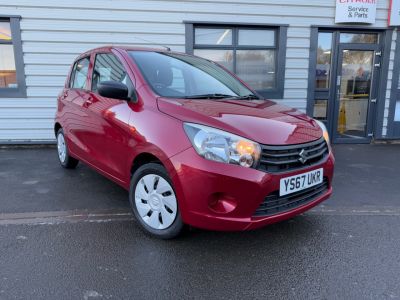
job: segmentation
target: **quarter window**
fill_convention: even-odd
[[[80,89],[86,89],[86,85],[88,72],[89,62],[90,62],[89,58],[83,58],[75,63],[71,79],[71,88]]]
[[[5,97],[20,97],[25,96],[25,77],[23,67],[21,41],[20,36],[19,21],[19,17],[13,17],[9,18],[0,18],[0,96]]]
[[[265,97],[274,98],[283,98],[285,62],[286,44],[286,27],[239,26],[219,25],[208,25],[187,23],[187,43],[187,52],[216,62],[222,65],[230,71],[236,74],[243,80]]]

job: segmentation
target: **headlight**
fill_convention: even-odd
[[[221,162],[239,165],[250,168],[257,165],[260,155],[261,149],[259,144],[236,135],[210,127],[191,123],[184,123],[184,129],[197,153],[206,159]]]
[[[330,140],[328,131],[326,127],[323,122],[322,122],[318,120],[314,119],[320,127],[321,128],[323,132],[323,136],[327,143],[330,144]]]

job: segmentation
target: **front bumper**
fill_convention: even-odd
[[[200,228],[212,230],[235,231],[254,229],[290,218],[311,208],[328,198],[332,192],[331,185],[334,167],[334,158],[331,152],[324,162],[311,167],[286,173],[272,174],[249,168],[206,160],[198,155],[192,147],[170,158],[171,165],[168,169],[172,179],[178,199],[182,218],[185,223]],[[328,181],[328,189],[322,194],[305,204],[284,212],[269,216],[254,217],[254,214],[267,195],[279,189],[279,183],[281,178],[306,172],[319,168],[324,168],[324,176]]]

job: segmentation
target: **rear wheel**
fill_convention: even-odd
[[[76,167],[78,164],[79,162],[80,161],[70,156],[65,138],[64,133],[62,128],[60,128],[57,133],[57,147],[58,157],[61,165],[65,168],[71,169]]]
[[[176,237],[183,231],[184,225],[181,218],[178,202],[174,191],[172,183],[164,167],[155,163],[150,163],[142,166],[134,173],[131,180],[129,197],[131,206],[134,214],[143,229],[148,233],[154,236],[165,239],[170,239]]]

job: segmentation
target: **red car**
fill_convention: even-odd
[[[294,109],[264,99],[233,74],[214,62],[197,57],[165,50],[124,47],[104,47],[89,51],[79,56],[71,68],[63,90],[59,95],[54,129],[57,138],[58,154],[62,167],[73,168],[81,161],[128,190],[130,203],[134,214],[145,231],[162,238],[176,237],[186,225],[212,230],[249,230],[290,218],[311,208],[331,196],[334,161],[326,129],[323,124]]]

